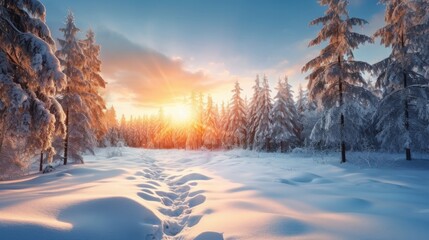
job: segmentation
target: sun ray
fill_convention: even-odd
[[[185,104],[176,104],[172,106],[170,106],[165,108],[166,115],[170,116],[173,124],[178,124],[182,125],[188,123],[192,120],[192,116],[190,107]]]

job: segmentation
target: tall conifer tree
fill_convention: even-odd
[[[60,71],[60,65],[53,52],[55,48],[50,31],[45,23],[46,9],[40,1],[36,0],[19,1],[9,0],[2,0],[0,4],[0,155],[0,172],[25,168],[31,165],[29,159],[41,151],[47,152],[49,161],[55,152],[52,146],[52,140],[58,130],[64,130],[64,114],[62,109],[55,98],[56,93],[65,87],[66,83],[64,74]]]
[[[91,111],[85,98],[91,90],[91,84],[85,77],[83,70],[86,63],[86,59],[83,51],[81,42],[77,38],[76,34],[80,31],[75,25],[73,13],[69,12],[66,22],[65,27],[59,30],[64,33],[64,39],[58,39],[61,49],[55,52],[63,67],[63,71],[67,77],[67,88],[61,92],[59,99],[66,112],[66,136],[64,140],[64,165],[67,165],[69,157],[76,162],[83,162],[82,153],[86,151],[93,152],[93,148],[96,144],[96,140],[94,132],[91,126]]]
[[[427,1],[396,0],[381,0],[386,6],[385,19],[386,25],[375,33],[375,37],[380,37],[382,44],[392,49],[390,56],[374,65],[374,72],[379,76],[375,85],[383,91],[383,98],[375,116],[376,126],[379,131],[377,137],[383,148],[391,150],[405,149],[405,156],[407,160],[411,160],[411,149],[428,149],[426,142],[429,137],[428,124],[428,90],[427,86],[428,81],[423,74],[428,67],[428,39],[422,36],[428,33],[428,26],[423,20],[426,14],[420,10],[427,8]]]
[[[325,135],[325,141],[331,142],[338,139],[341,151],[341,162],[346,162],[346,140],[354,138],[345,131],[346,124],[353,125],[353,118],[348,117],[346,109],[351,109],[349,103],[365,103],[373,98],[372,93],[365,88],[367,84],[362,75],[362,71],[371,71],[371,66],[367,63],[355,60],[353,52],[359,45],[373,41],[370,37],[352,31],[353,26],[361,26],[367,23],[364,19],[350,18],[347,10],[348,0],[319,0],[320,4],[328,7],[325,16],[313,20],[310,25],[322,24],[323,25],[317,37],[309,43],[309,46],[316,46],[327,40],[328,45],[320,51],[320,55],[307,63],[303,68],[303,72],[311,71],[310,75],[307,77],[310,100],[316,100],[320,108],[325,110],[325,119],[337,118],[338,124],[333,125],[320,123],[318,128],[319,130],[330,131],[326,127],[330,128],[335,127],[337,130]],[[318,133],[316,137],[321,137]]]
[[[231,148],[238,147],[236,148],[244,147],[246,143],[246,116],[244,100],[242,99],[241,95],[242,89],[237,81],[233,90],[232,89],[233,95],[229,107],[229,111],[226,126],[226,131],[225,135],[227,148]]]

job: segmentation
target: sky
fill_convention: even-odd
[[[253,85],[257,74],[268,76],[274,97],[277,80],[287,75],[296,92],[299,85],[306,86],[305,73],[301,73],[302,65],[318,55],[320,47],[307,48],[308,43],[320,31],[320,26],[309,26],[310,21],[324,14],[325,8],[319,5],[316,0],[146,0],[123,0],[119,1],[93,0],[41,0],[47,10],[47,23],[55,38],[62,38],[59,28],[63,26],[69,9],[74,13],[77,27],[81,29],[80,35],[82,39],[89,28],[95,30],[97,43],[101,45],[102,74],[108,84],[104,93],[108,106],[114,106],[119,117],[123,114],[127,117],[155,113],[162,107],[166,110],[174,111],[176,105],[185,103],[192,92],[201,92],[206,96],[210,94],[218,104],[229,101],[235,81],[239,81],[243,91],[243,97],[251,98]],[[377,0],[350,0],[349,12],[351,17],[365,18],[370,24],[355,30],[371,35],[384,23],[384,6],[379,4]],[[388,50],[378,44],[362,46],[355,53],[357,59],[374,63],[388,56]]]

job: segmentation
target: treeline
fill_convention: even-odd
[[[132,118],[127,121],[123,116],[120,123],[113,123],[106,138],[110,140],[106,144],[114,145],[122,141],[128,146],[134,147],[157,148],[205,149],[221,149],[244,148],[267,151],[279,150],[287,151],[304,143],[303,126],[300,122],[309,107],[305,92],[300,88],[300,99],[296,107],[293,97],[293,93],[286,78],[278,82],[277,91],[274,104],[272,101],[268,80],[265,76],[261,84],[258,76],[254,88],[255,93],[249,105],[243,100],[239,83],[236,83],[231,101],[227,106],[214,104],[210,95],[205,100],[202,94],[193,94],[190,98],[191,120],[187,123],[176,123],[174,117],[166,116],[162,110],[156,115]],[[107,111],[114,114],[114,107]]]

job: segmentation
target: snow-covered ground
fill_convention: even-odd
[[[222,152],[163,150],[151,150],[124,148],[119,152],[115,149],[99,149],[96,156],[86,156],[86,164],[58,168],[54,173],[0,183],[0,239],[90,240],[128,239],[191,239],[204,240],[233,239],[419,239],[429,239],[429,163],[428,156],[415,156],[421,159],[409,162],[404,161],[402,154],[386,154],[354,153],[350,155],[351,163],[338,165],[338,154],[304,153],[278,154],[259,153],[239,150]]]

